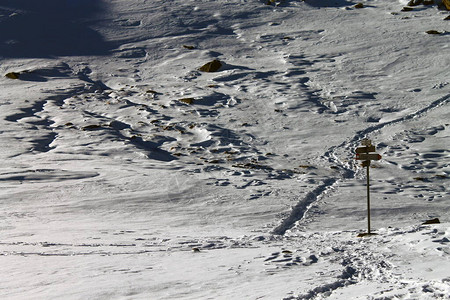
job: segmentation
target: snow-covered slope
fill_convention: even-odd
[[[6,299],[449,299],[449,165],[450,69],[448,12],[438,5],[419,5],[406,10],[407,1],[367,0],[357,9],[354,2],[339,0],[317,0],[272,2],[254,0],[182,1],[117,0],[99,1],[48,1],[41,5],[22,0],[0,2],[0,90],[0,131],[2,140],[0,182],[0,260],[3,270],[0,298]],[[364,138],[372,139],[383,159],[371,164],[371,224],[376,236],[357,238],[358,233],[367,231],[365,171],[354,158],[356,149]],[[216,59],[223,65],[217,72],[203,72],[198,68]],[[441,224],[421,225],[425,220],[439,218]]]

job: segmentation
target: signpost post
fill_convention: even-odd
[[[381,160],[381,155],[374,153],[369,153],[375,151],[375,146],[371,144],[371,140],[365,139],[361,143],[363,147],[356,148],[356,160],[363,160],[362,164],[366,169],[367,174],[366,178],[367,192],[367,209],[368,229],[367,233],[362,233],[357,236],[360,237],[374,235],[371,233],[370,218],[370,189],[369,176],[370,162],[373,160]]]

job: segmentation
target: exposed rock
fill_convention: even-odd
[[[222,63],[218,60],[214,60],[212,61],[207,63],[198,69],[201,71],[206,72],[216,72],[222,67]]]
[[[94,130],[99,129],[103,126],[96,124],[91,124],[93,125],[88,125],[81,128],[81,130],[86,131]]]
[[[162,94],[158,92],[153,90],[147,90],[146,93],[153,94],[153,95]]]
[[[357,3],[354,7],[354,8],[358,8],[359,9],[360,8],[364,8],[364,4],[362,3]]]
[[[433,34],[437,35],[442,34],[442,33],[436,30],[429,30],[425,32],[428,34]]]
[[[191,50],[196,49],[195,46],[185,45],[183,45],[183,48]]]
[[[431,219],[424,222],[423,225],[432,224],[440,224],[440,220],[437,218],[433,218],[435,219]]]
[[[432,5],[436,2],[433,0],[424,0],[423,3],[423,5]]]
[[[4,76],[11,79],[19,79],[19,73],[13,72],[9,72],[11,73],[8,73]]]
[[[188,104],[194,104],[195,100],[194,98],[181,98],[183,99],[179,99],[178,101]]]

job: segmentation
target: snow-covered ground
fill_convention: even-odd
[[[269,3],[257,0],[103,0],[40,1],[4,0],[0,2],[0,130],[2,142],[0,180],[0,299],[450,299],[449,159],[450,155],[450,28],[449,13],[437,4],[414,6],[412,11],[403,10],[409,1],[365,0],[362,8],[355,8],[356,2],[340,0],[291,0]],[[356,235],[367,230],[365,171],[355,159],[355,150],[364,138],[372,139],[382,159],[371,164],[371,228],[377,235],[361,238]],[[218,59],[223,65],[217,72],[200,72],[201,65]],[[440,224],[422,225],[427,220],[439,218]]]

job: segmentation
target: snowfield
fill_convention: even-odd
[[[450,214],[449,210],[450,142],[450,16],[440,0],[428,5],[388,0],[364,0],[360,3],[342,0],[268,1],[250,0],[102,0],[0,1],[0,133],[2,138],[0,180],[0,229],[1,299],[450,299]],[[356,237],[367,231],[366,172],[354,156],[363,139],[371,139],[382,159],[371,163],[371,236]],[[213,73],[200,70],[202,65],[219,60],[220,68]],[[423,225],[436,217],[440,222]]]

